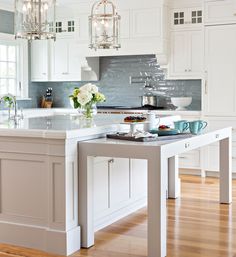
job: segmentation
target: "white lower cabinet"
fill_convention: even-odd
[[[146,204],[147,188],[147,160],[133,160],[121,158],[94,157],[94,215],[95,229],[97,230],[108,225],[142,207]]]

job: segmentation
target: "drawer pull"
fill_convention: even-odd
[[[187,157],[180,156],[179,158],[182,159],[187,159]]]
[[[236,160],[236,157],[232,157],[233,160]]]
[[[185,147],[186,149],[190,147],[190,143],[185,143]]]

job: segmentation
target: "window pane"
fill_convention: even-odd
[[[9,79],[9,93],[16,94],[15,87],[16,89],[15,84],[16,86],[16,81],[13,79]]]
[[[3,45],[0,45],[0,61],[7,61],[7,46]]]
[[[8,66],[8,77],[11,78],[15,78],[16,76],[16,70],[15,63],[9,63]]]
[[[7,76],[7,62],[0,62],[0,78],[6,78]]]
[[[6,94],[7,92],[7,79],[0,79],[0,93],[2,94]]]
[[[9,46],[8,49],[8,61],[15,62],[16,62],[16,47],[14,46]]]

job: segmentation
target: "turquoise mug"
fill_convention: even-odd
[[[178,130],[179,130],[180,133],[182,133],[188,130],[189,128],[189,122],[185,120],[178,120],[180,121],[175,121],[174,124],[175,129]]]
[[[203,129],[205,129],[208,124],[206,121],[198,120],[196,121],[189,122],[189,128],[191,133],[196,135],[197,134],[201,133]]]

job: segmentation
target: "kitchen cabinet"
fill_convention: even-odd
[[[235,89],[236,83],[236,76],[235,72],[236,62],[236,25],[223,25],[219,26],[211,26],[205,28],[205,77],[204,100],[204,111],[205,115],[232,116],[236,114],[236,101],[235,103],[236,95]]]
[[[170,65],[169,78],[184,79],[194,79],[192,78],[201,79],[203,76],[203,70],[204,42],[203,38],[204,38],[202,30],[194,30],[192,31],[179,31],[171,32],[171,48]]]
[[[142,207],[146,204],[147,190],[147,164],[146,160],[135,160],[120,158],[94,157],[94,220],[96,229],[99,229],[119,219],[120,218],[129,214],[133,211]]]
[[[30,46],[31,52],[31,81],[35,82],[40,81],[48,81],[49,79],[49,70],[50,66],[49,51],[49,42],[46,40],[36,40],[31,42]]]
[[[171,9],[171,28],[175,30],[180,29],[192,28],[201,26],[203,22],[203,12],[202,7],[192,7],[190,8],[177,8]]]
[[[167,26],[167,7],[155,2],[149,6],[144,6],[143,8],[143,3],[135,3],[135,7],[130,5],[127,1],[123,3],[122,2],[116,5],[119,6],[119,13],[121,16],[121,30],[120,28],[121,36],[121,48],[118,50],[114,49],[110,49],[104,50],[99,49],[96,51],[88,48],[89,43],[88,24],[88,19],[89,13],[84,17],[85,13],[77,14],[76,19],[81,21],[83,25],[82,27],[83,33],[83,41],[80,46],[85,56],[115,56],[149,54],[167,54],[167,43],[168,39]],[[81,25],[78,30],[80,35],[81,29]],[[86,36],[85,30],[88,34]]]
[[[204,5],[205,15],[205,25],[229,24],[236,23],[236,1],[234,0],[226,0],[220,1],[214,0],[216,1],[205,1]]]
[[[51,80],[54,81],[95,81],[99,80],[99,58],[86,59],[82,53],[80,47],[79,43],[75,40],[63,38],[60,38],[53,42],[51,48],[51,56],[52,76]]]

